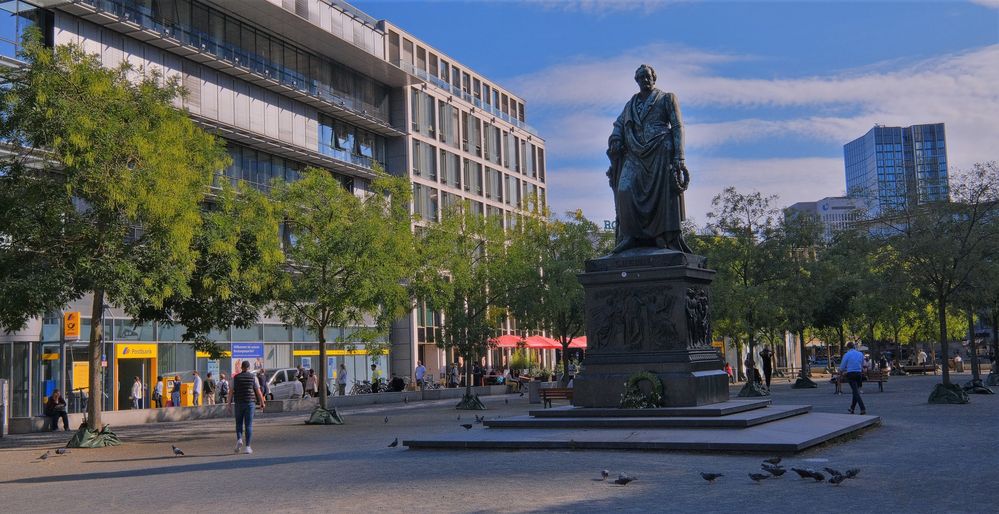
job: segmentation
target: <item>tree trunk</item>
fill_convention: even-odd
[[[465,367],[466,389],[465,395],[469,397],[472,396],[472,387],[471,364],[471,359],[469,356],[465,356],[464,369]]]
[[[801,369],[800,376],[804,378],[809,378],[811,375],[806,353],[806,343],[804,337],[804,331],[800,330],[798,333],[799,340],[800,356],[800,361]]]
[[[845,352],[845,330],[842,323],[837,327],[837,333],[839,337],[839,354],[841,359]],[[833,363],[831,357],[829,361],[829,365],[831,368]]]
[[[756,373],[755,374],[756,364],[754,355],[755,343],[755,335],[753,330],[750,330],[748,345],[747,361],[753,366],[751,368],[747,366],[746,375],[747,373],[747,382],[751,381],[755,381]]]
[[[563,387],[568,385],[569,378],[568,367],[568,350],[571,339],[563,339],[559,341],[562,347],[562,352],[561,359],[563,370],[563,376],[561,381]]]
[[[317,382],[319,398],[318,399],[318,405],[323,409],[327,409],[327,391],[326,378],[328,374],[328,368],[325,336],[324,331],[325,327],[320,327],[317,331],[318,335],[319,349],[319,369],[320,371]]]
[[[102,365],[102,355],[104,355],[103,340],[103,321],[105,292],[99,289],[94,291],[91,320],[91,328],[89,344],[90,364],[89,390],[90,394],[87,409],[87,424],[89,429],[96,431],[102,429],[102,421],[101,417],[103,396]]]
[[[967,311],[968,321],[968,327],[969,347],[971,354],[972,380],[973,384],[979,384],[981,380],[979,358],[977,350],[977,343],[975,339],[974,326],[974,311],[970,307]]]
[[[993,361],[992,365],[994,369],[996,362],[999,362],[999,309],[992,311],[991,319],[993,350]],[[996,372],[993,368],[992,373]]]
[[[945,299],[941,297],[938,300],[939,337],[939,341],[941,348],[942,366],[942,383],[945,385],[951,385],[949,370],[949,349],[947,337],[947,328],[946,309],[947,303]],[[931,354],[933,353],[931,348]]]

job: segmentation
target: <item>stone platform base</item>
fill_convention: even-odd
[[[485,421],[486,428],[458,433],[446,438],[403,441],[403,445],[413,449],[576,449],[722,451],[792,453],[880,423],[880,417],[841,414],[813,413],[810,406],[793,405],[771,406],[769,400],[731,400],[724,403],[698,407],[653,409],[645,416],[638,416],[635,408],[619,414],[615,409],[560,408],[532,412],[530,416]]]

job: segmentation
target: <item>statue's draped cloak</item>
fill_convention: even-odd
[[[617,237],[618,243],[629,237],[680,251],[691,252],[681,238],[681,222],[684,218],[681,195],[675,180],[673,166],[677,159],[683,159],[683,134],[679,107],[674,94],[653,89],[643,102],[637,94],[633,96],[615,122],[610,142],[620,141],[624,151],[616,158],[612,156],[611,180],[614,188],[617,219]]]

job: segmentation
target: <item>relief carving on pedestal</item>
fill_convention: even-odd
[[[615,349],[636,352],[675,349],[680,344],[679,335],[673,315],[675,297],[670,287],[648,287],[644,288],[619,290],[606,290],[595,293],[588,314],[587,324],[593,337],[591,344],[594,350]]]
[[[686,292],[686,318],[688,333],[689,348],[709,346],[711,342],[711,334],[709,304],[709,299],[706,291],[698,288],[688,288]]]

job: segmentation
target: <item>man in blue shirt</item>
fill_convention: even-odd
[[[840,373],[845,376],[851,388],[852,394],[852,400],[849,412],[853,414],[858,403],[861,409],[860,414],[866,414],[866,408],[859,392],[863,378],[862,372],[864,359],[863,354],[855,349],[853,341],[846,344],[848,349],[843,357],[839,367]]]

